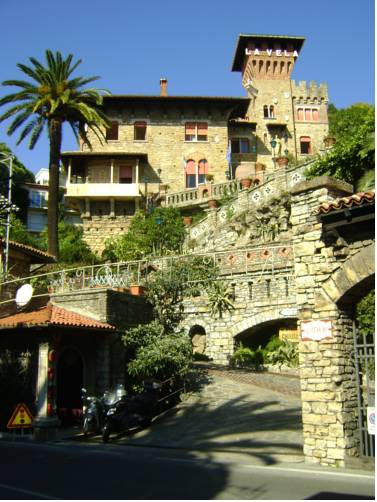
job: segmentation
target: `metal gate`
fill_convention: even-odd
[[[358,395],[358,413],[360,441],[360,455],[366,457],[375,457],[375,436],[368,433],[368,421],[367,408],[375,406],[375,333],[367,335],[358,330],[354,322],[355,363],[356,365],[357,391]]]

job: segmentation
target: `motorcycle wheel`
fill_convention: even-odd
[[[109,424],[105,424],[102,433],[102,438],[103,442],[107,443],[109,441],[110,435],[111,429],[110,431],[110,426]]]
[[[88,418],[85,418],[83,424],[83,432],[84,436],[87,436],[89,433],[89,422]]]

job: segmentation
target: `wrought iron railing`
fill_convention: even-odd
[[[293,249],[291,245],[280,245],[261,246],[217,252],[197,253],[159,257],[150,257],[144,260],[110,263],[72,268],[40,274],[37,274],[0,283],[1,292],[12,286],[17,287],[29,282],[37,291],[58,294],[95,288],[128,288],[134,284],[145,285],[148,281],[149,273],[154,270],[168,270],[172,268],[173,263],[179,260],[188,262],[200,259],[209,266],[214,266],[218,268],[220,277],[225,279],[235,275],[259,272],[263,273],[293,266]]]

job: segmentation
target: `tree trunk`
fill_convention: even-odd
[[[48,252],[58,259],[58,253],[59,249],[58,242],[58,215],[59,193],[59,166],[61,149],[62,135],[62,124],[61,120],[53,118],[49,122],[50,157],[49,158],[49,181],[48,204]]]

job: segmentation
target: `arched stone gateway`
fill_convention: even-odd
[[[291,217],[294,240],[296,287],[300,337],[299,343],[304,453],[307,461],[336,466],[345,466],[350,458],[361,455],[358,419],[358,390],[355,366],[354,310],[357,303],[374,285],[374,194],[349,195],[352,189],[348,184],[325,177],[297,184],[292,191],[292,210]]]

